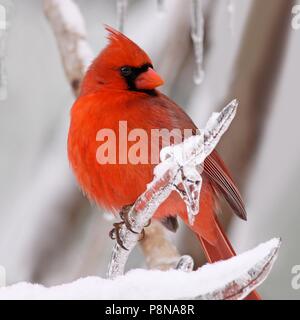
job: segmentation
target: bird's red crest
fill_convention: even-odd
[[[109,26],[105,26],[105,28],[108,32],[108,36],[109,42],[108,46],[104,49],[103,54],[107,51],[111,57],[113,61],[113,63],[119,66],[127,64],[133,66],[138,66],[137,67],[146,63],[151,63],[149,56],[135,43],[120,32]]]
[[[126,66],[138,67],[147,64],[152,64],[151,60],[145,52],[136,44],[120,32],[106,25],[106,29],[108,32],[109,43],[96,58],[87,72],[82,84],[81,91],[81,95],[97,92],[103,85],[107,88],[122,89],[126,89],[127,85],[120,75],[119,71],[122,66]]]

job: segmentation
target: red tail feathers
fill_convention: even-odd
[[[198,235],[198,237],[200,241],[203,248],[205,254],[207,258],[208,262],[212,263],[221,260],[225,260],[230,258],[236,255],[234,250],[232,247],[230,242],[226,236],[222,228],[217,220],[215,218],[217,233],[217,241],[215,246],[214,246],[207,241],[205,239]],[[255,291],[254,291],[248,295],[245,299],[246,300],[261,300],[261,298],[259,294]]]

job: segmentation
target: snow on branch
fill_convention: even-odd
[[[123,224],[118,231],[118,238],[122,241],[122,246],[118,241],[114,246],[108,272],[109,278],[113,278],[124,273],[124,268],[129,255],[139,239],[144,228],[152,217],[157,209],[168,197],[173,190],[178,191],[182,197],[186,204],[190,223],[193,224],[194,217],[199,211],[199,200],[202,182],[201,173],[201,166],[205,159],[213,150],[229,126],[235,116],[238,104],[235,99],[219,113],[214,113],[209,120],[204,130],[200,131],[198,135],[190,137],[180,144],[164,148],[161,152],[161,163],[155,167],[153,181],[147,186],[147,190],[139,197],[128,213],[128,218],[130,225],[130,230]],[[184,192],[177,187],[183,184]],[[182,267],[186,268],[185,264],[180,264]]]
[[[0,300],[19,299],[109,299],[113,300],[124,299],[191,299],[206,300],[210,299],[221,300],[243,299],[266,279],[278,255],[278,250],[280,246],[280,239],[273,239],[269,241],[256,247],[256,248],[228,260],[206,265],[196,271],[188,273],[180,270],[168,270],[168,271],[135,269],[129,272],[125,275],[112,280],[95,277],[82,278],[72,283],[47,288],[40,285],[25,283],[16,284],[5,288],[0,288]]]
[[[87,41],[87,35],[84,21],[78,6],[71,0],[44,0],[44,11],[50,23],[55,35],[62,59],[65,72],[75,94],[77,96],[78,94],[80,83],[87,68],[94,57],[91,49]]]

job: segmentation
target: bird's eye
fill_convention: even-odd
[[[120,70],[122,75],[126,77],[131,75],[132,71],[132,68],[127,66],[122,66]]]

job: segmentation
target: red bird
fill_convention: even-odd
[[[152,62],[146,53],[132,41],[119,32],[107,26],[109,34],[109,44],[98,56],[87,71],[82,83],[80,94],[71,111],[71,121],[68,138],[68,154],[70,162],[79,183],[86,194],[100,205],[112,212],[118,212],[126,206],[133,204],[138,197],[144,192],[148,183],[152,181],[154,164],[113,163],[99,164],[96,158],[97,150],[100,144],[96,137],[99,130],[103,128],[111,129],[117,134],[116,143],[123,143],[118,135],[119,129],[119,121],[127,121],[128,130],[139,128],[145,130],[148,134],[153,129],[191,129],[195,132],[197,128],[188,115],[175,103],[156,89],[163,81],[153,68]],[[173,192],[165,202],[160,206],[153,217],[159,219],[169,229],[176,231],[177,225],[177,216],[181,217],[198,236],[209,263],[235,256],[235,252],[217,220],[216,211],[220,194],[224,197],[237,215],[246,220],[245,208],[239,192],[219,155],[215,151],[204,161],[203,181],[200,204],[200,213],[196,218],[193,226],[189,225],[185,205],[177,192]],[[259,299],[258,293],[253,292],[248,298],[253,299]],[[119,157],[119,149],[117,148],[117,157]],[[128,142],[129,147],[134,142]]]

